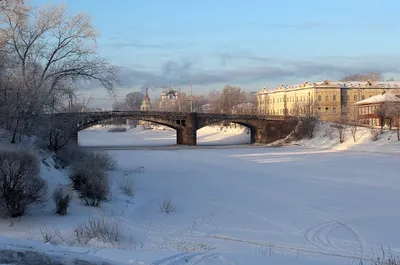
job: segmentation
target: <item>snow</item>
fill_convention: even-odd
[[[355,103],[356,105],[369,104],[379,103],[392,102],[400,102],[400,98],[397,96],[391,93],[384,93],[384,94],[373,96],[371,97]]]
[[[112,133],[99,126],[82,131],[79,135],[80,145],[93,147],[98,146],[108,146],[108,152],[119,161],[119,169],[110,173],[113,183],[113,197],[99,208],[83,206],[75,196],[67,216],[54,216],[52,201],[40,208],[33,209],[20,219],[0,221],[0,258],[4,249],[18,251],[33,250],[58,261],[63,260],[65,264],[74,259],[84,259],[96,265],[97,259],[116,264],[164,265],[169,264],[227,265],[268,264],[283,265],[358,264],[360,259],[366,260],[380,255],[381,247],[390,248],[393,254],[400,254],[399,229],[400,211],[396,205],[400,198],[400,180],[398,170],[400,144],[394,132],[381,133],[377,142],[371,139],[370,128],[360,128],[355,143],[349,131],[345,142],[340,144],[335,130],[326,123],[322,123],[311,140],[302,140],[278,148],[248,145],[249,136],[243,128],[230,128],[208,127],[198,132],[198,141],[205,146],[198,148],[182,148],[175,146],[175,131],[161,128],[150,130],[130,129],[126,132]],[[90,242],[86,247],[73,242],[74,230],[79,224],[87,220],[90,216],[100,216],[118,221],[129,239],[123,244],[113,246],[98,242]],[[50,189],[61,184],[67,184],[66,172],[55,169],[51,158],[43,154],[42,176],[48,180]],[[123,194],[118,187],[128,177],[135,182],[136,194],[133,199]],[[59,231],[65,240],[55,240],[54,244],[44,243],[42,231]],[[171,198],[176,210],[168,214],[159,211],[159,204],[166,196]],[[112,148],[121,145],[158,146],[158,149]],[[233,148],[232,143],[239,143],[239,147]]]
[[[128,126],[123,126],[129,129],[125,132],[111,133],[107,132],[111,127],[107,127],[95,126],[80,132],[78,137],[79,145],[88,147],[93,146],[121,146],[155,146],[176,145],[176,131],[168,127],[162,126],[152,126],[150,130],[144,130],[142,126],[138,126],[135,128],[131,128]],[[229,127],[214,126],[201,128],[197,132],[197,137],[198,145],[206,146],[215,145],[246,144],[250,143],[250,135],[247,128],[237,125],[233,125]]]

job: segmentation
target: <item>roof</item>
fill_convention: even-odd
[[[286,91],[295,90],[304,88],[319,87],[321,88],[326,87],[351,88],[358,88],[356,87],[365,88],[369,87],[376,88],[384,88],[388,89],[389,88],[400,89],[400,81],[362,81],[364,82],[354,81],[345,82],[339,81],[331,81],[325,80],[321,82],[309,82],[305,81],[303,84],[291,85],[281,85],[277,88],[271,89],[262,88],[262,90],[256,94],[270,93],[273,92]]]
[[[384,94],[373,96],[364,100],[360,101],[355,103],[355,105],[372,104],[382,103],[389,102],[396,102],[400,103],[400,98],[397,96],[391,93],[384,93]]]

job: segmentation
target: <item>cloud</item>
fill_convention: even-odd
[[[160,68],[152,71],[133,67],[121,67],[120,78],[122,82],[122,88],[139,89],[143,91],[147,88],[154,90],[169,87],[170,83],[174,86],[186,86],[190,83],[198,87],[210,87],[219,88],[224,84],[229,84],[238,85],[244,88],[251,84],[280,84],[278,83],[290,84],[307,80],[309,82],[322,80],[326,78],[332,80],[339,79],[346,75],[350,74],[368,72],[374,71],[383,73],[400,74],[400,66],[398,63],[400,56],[392,56],[386,55],[380,56],[358,57],[329,57],[311,58],[307,60],[302,60],[266,57],[258,57],[251,54],[247,55],[245,53],[238,55],[221,54],[221,57],[223,57],[229,67],[221,67],[217,64],[215,69],[210,68],[205,69],[196,64],[198,63],[187,59],[175,60],[168,60],[163,63]],[[93,84],[89,87],[95,88],[97,84]]]
[[[239,65],[231,69],[202,70],[194,67],[192,63],[188,61],[179,62],[169,61],[164,64],[159,72],[148,72],[130,68],[125,68],[124,73],[122,78],[131,86],[143,85],[146,86],[165,86],[169,84],[169,79],[178,84],[180,80],[170,76],[185,76],[185,79],[190,74],[193,85],[209,85],[221,83],[237,83],[266,82],[270,80],[295,79],[325,78],[334,79],[353,73],[375,71],[385,73],[400,73],[400,65],[398,65],[399,56],[350,57],[348,58],[342,57],[318,58],[311,60],[295,60],[246,56],[245,59],[257,62],[257,65],[247,64],[233,64],[234,56],[229,59],[233,65]],[[240,60],[245,57],[239,57]]]

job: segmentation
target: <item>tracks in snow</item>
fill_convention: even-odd
[[[352,247],[354,256],[361,256],[364,251],[364,246],[365,244],[360,235],[346,223],[337,220],[333,220],[312,227],[307,230],[304,235],[307,242],[320,249],[325,251],[329,251],[336,250],[343,251],[349,253],[349,247]],[[353,241],[345,240],[340,240],[332,238],[332,233],[339,229],[345,230],[350,233],[354,240]],[[352,244],[345,244],[350,242]]]
[[[201,264],[201,262],[219,257],[219,255],[217,254],[192,253],[191,253],[182,253],[171,256],[152,262],[150,265],[194,265]]]

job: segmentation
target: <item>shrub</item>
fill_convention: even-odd
[[[74,230],[76,239],[78,243],[83,244],[87,244],[90,240],[95,239],[99,240],[105,243],[118,244],[124,236],[124,232],[120,225],[116,220],[107,218],[102,216],[94,218],[92,216],[88,221],[81,224]]]
[[[17,217],[22,216],[25,212],[28,206],[45,201],[47,193],[47,182],[40,178],[40,164],[35,154],[29,151],[23,150],[7,150],[3,151],[0,151],[0,212],[6,216]]]
[[[57,245],[60,243],[64,243],[66,242],[64,238],[59,230],[60,229],[53,229],[43,228],[45,229],[40,229],[40,232],[42,236],[44,244],[45,243],[49,243],[53,245]]]
[[[115,160],[106,152],[87,152],[87,159],[92,160],[97,163],[97,166],[102,168],[106,170],[115,170],[117,167],[118,166],[116,160]]]
[[[370,133],[371,133],[371,140],[373,141],[377,141],[379,138],[379,131],[377,130],[372,129]]]
[[[298,140],[302,139],[306,137],[311,140],[314,136],[314,134],[318,127],[319,122],[318,118],[311,116],[304,116],[300,117],[299,118],[299,122],[295,128],[294,131],[294,135],[297,140]]]
[[[135,188],[133,180],[127,177],[123,180],[125,181],[120,185],[120,189],[122,190],[125,195],[132,197],[135,195]]]
[[[110,132],[126,132],[127,130],[127,128],[125,127],[113,127],[115,128],[111,128],[107,131]]]
[[[386,252],[385,250],[382,246],[381,249],[381,253],[380,257],[374,258],[371,263],[373,265],[400,265],[400,259],[398,255],[393,254],[391,249],[389,248]],[[360,261],[360,265],[364,264],[363,261]]]
[[[84,163],[79,164],[77,163],[71,168],[70,177],[71,183],[74,189],[78,191],[80,199],[84,201],[86,205],[99,207],[101,201],[105,200],[109,194],[110,190],[110,184],[108,176],[105,170],[100,168],[96,168],[96,164]]]
[[[333,131],[332,127],[326,127],[323,132],[323,137],[329,137],[327,138],[332,139],[334,138],[333,135]]]
[[[65,167],[70,166],[73,162],[74,161],[82,159],[85,155],[85,150],[76,146],[72,145],[68,145],[57,152],[55,156],[56,160],[60,162],[64,168]]]
[[[75,153],[75,157],[70,164],[70,180],[74,190],[77,190],[81,199],[88,205],[93,206],[99,206],[101,201],[105,200],[109,194],[110,190],[110,183],[106,170],[116,169],[116,163],[108,153],[98,152],[94,152],[87,150],[78,149]]]
[[[70,196],[64,187],[59,187],[54,190],[52,195],[54,202],[56,206],[56,213],[60,215],[65,215],[67,214],[67,210],[69,206],[70,202]]]
[[[107,170],[113,170],[117,168],[117,163],[108,153],[104,152],[96,152],[88,150],[75,146],[70,145],[58,151],[56,155],[56,159],[61,162],[64,167],[69,166],[73,166],[74,163],[81,163],[84,161],[91,161],[87,163],[95,164],[95,166]]]
[[[172,201],[171,197],[166,197],[160,202],[159,207],[161,212],[170,213],[175,211],[176,209],[176,208]]]

